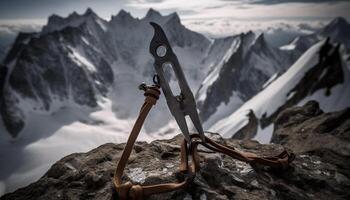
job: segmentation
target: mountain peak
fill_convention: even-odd
[[[116,17],[120,18],[125,18],[127,17],[130,18],[128,17],[132,18],[131,14],[123,9],[122,8],[116,16]]]
[[[145,17],[146,18],[150,19],[151,18],[158,18],[163,16],[161,15],[160,12],[157,11],[152,8],[150,8],[147,13]]]
[[[130,25],[130,22],[135,20],[135,18],[128,12],[122,9],[118,12],[118,14],[114,16],[113,15],[111,20],[110,23],[115,24],[113,23],[119,24],[121,23],[125,25],[128,24]]]
[[[345,18],[341,17],[337,17],[331,21],[329,25],[336,26],[348,26],[349,24]]]
[[[253,34],[255,33],[251,30],[250,30],[246,33],[249,34]]]
[[[50,15],[48,19],[48,23],[57,21],[65,19],[60,16],[56,14],[51,14],[53,15]]]
[[[255,44],[261,44],[262,45],[266,43],[264,35],[264,33],[260,33],[262,34],[259,34],[255,41]]]
[[[180,19],[178,14],[175,12],[173,13],[172,13],[168,16],[169,20],[167,21],[178,22],[180,23]]]
[[[249,43],[253,42],[256,37],[256,34],[254,32],[250,31],[246,32],[247,33],[243,32],[240,34],[241,39],[245,40],[246,41]],[[249,40],[251,42],[248,42]]]
[[[84,14],[84,16],[97,16],[97,15],[91,8],[87,8],[87,9]]]
[[[80,16],[75,10],[74,12],[69,15],[68,18],[76,18]]]
[[[255,50],[259,50],[263,49],[267,47],[267,44],[263,33],[259,34],[257,38],[256,38],[254,42],[253,47]]]
[[[42,28],[43,32],[49,32],[53,30],[55,29],[51,27],[53,27],[60,26],[58,25],[64,24],[66,18],[64,18],[56,14],[51,14],[53,15],[49,16],[47,24]],[[72,18],[75,16],[71,16],[75,13],[70,14],[67,18]]]
[[[340,39],[337,37],[343,37],[347,38],[350,33],[350,24],[342,17],[338,17],[334,19],[322,29],[321,28],[320,34],[324,36],[330,36],[334,39]]]
[[[254,37],[255,39],[256,35],[253,31],[249,30],[248,32],[243,32],[239,35],[242,37],[250,37],[248,38],[253,37]]]
[[[62,17],[55,14],[54,14],[49,17],[47,25],[43,27],[43,33],[45,33],[59,30],[64,28],[68,26],[72,27],[76,27],[78,26],[87,20],[95,19],[99,18],[95,12],[90,8],[88,8],[85,12],[85,13],[81,15],[74,11],[67,17]]]

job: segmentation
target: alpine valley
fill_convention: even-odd
[[[278,48],[268,43],[263,34],[256,34],[251,31],[223,38],[210,39],[185,27],[176,12],[165,16],[152,9],[141,19],[135,18],[123,9],[107,22],[89,9],[83,14],[72,13],[67,17],[52,15],[40,32],[19,34],[0,66],[0,163],[7,163],[1,166],[0,175],[0,195],[26,185],[41,177],[55,161],[71,153],[88,151],[108,142],[120,143],[125,142],[137,115],[144,97],[137,87],[142,82],[151,83],[154,74],[153,59],[149,52],[149,43],[154,32],[148,22],[154,21],[162,26],[179,60],[192,90],[195,94],[201,119],[205,129],[217,133],[226,138],[255,139],[262,143],[270,143],[276,118],[284,109],[296,106],[302,106],[311,100],[317,101],[322,110],[326,112],[340,111],[350,106],[350,61],[349,57],[350,43],[350,26],[344,18],[336,18],[322,29],[308,35],[299,36],[289,43]],[[139,140],[148,141],[171,138],[179,133],[176,122],[172,118],[162,95],[160,100],[151,112],[140,135]],[[170,69],[166,69],[170,78],[170,85],[175,93],[179,92],[176,78]]]

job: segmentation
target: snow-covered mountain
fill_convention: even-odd
[[[153,21],[160,23],[164,28],[175,51],[178,55],[194,90],[198,87],[200,81],[204,76],[206,70],[198,66],[203,58],[210,43],[208,39],[201,35],[185,28],[181,23],[178,15],[174,13],[167,16],[162,16],[156,11],[151,9],[143,19],[134,18],[128,13],[122,10],[108,22],[100,18],[89,8],[83,15],[73,13],[65,18],[56,15],[52,15],[40,33],[26,34],[21,34],[17,37],[16,42],[4,61],[4,65],[8,70],[1,100],[1,114],[4,124],[11,135],[15,137],[25,128],[26,122],[32,113],[51,114],[66,106],[86,107],[98,110],[98,99],[102,97],[113,99],[113,107],[118,118],[129,118],[137,114],[138,106],[130,106],[130,100],[135,100],[136,105],[142,101],[142,96],[137,93],[136,89],[141,80],[150,80],[153,73],[152,59],[148,52],[148,44],[152,36],[153,32],[148,22]]]
[[[266,41],[263,34],[256,36],[253,32],[250,32],[239,35],[215,40],[209,51],[208,62],[211,70],[202,83],[197,94],[197,99],[201,117],[204,122],[204,127],[207,128],[220,119],[225,117],[233,112],[237,109],[245,102],[261,90],[266,82],[272,77],[276,77],[279,74],[283,73],[293,62],[293,58],[289,52],[279,50],[270,46]]]
[[[216,44],[223,47],[222,49],[227,49],[227,44],[232,44],[230,51],[223,51],[228,54],[223,55],[219,53],[214,57],[218,60],[213,59],[209,59],[212,63],[208,66],[214,66],[208,75],[202,83],[197,95],[202,118],[205,128],[209,128],[219,120],[228,116],[240,107],[245,102],[255,95],[272,82],[294,63],[298,58],[314,44],[329,37],[331,42],[337,42],[341,44],[340,50],[344,56],[345,62],[349,62],[348,50],[350,45],[349,40],[350,30],[350,26],[345,19],[338,17],[330,22],[328,25],[312,34],[297,37],[290,44],[282,46],[279,49],[271,47],[264,38],[264,34],[255,38],[251,32],[239,36],[215,40],[211,48],[214,48]],[[225,46],[219,43],[226,39]],[[241,38],[243,42],[240,42]]]
[[[141,82],[151,83],[154,71],[153,59],[148,51],[153,32],[149,22],[154,21],[160,24],[164,29],[174,50],[178,56],[191,87],[195,92],[208,69],[200,63],[204,58],[211,43],[209,39],[184,27],[176,13],[165,16],[156,11],[151,9],[144,18],[138,19],[123,10],[106,22],[97,15],[89,8],[84,14],[74,13],[65,18],[55,15],[51,16],[41,32],[35,33],[20,33],[0,68],[0,111],[1,115],[0,126],[0,163],[8,163],[1,166],[0,179],[0,191],[9,191],[29,183],[38,178],[49,168],[51,164],[63,156],[75,152],[87,151],[107,142],[125,142],[144,99],[137,87]],[[176,124],[168,121],[172,118],[162,97],[151,113],[140,136],[140,140],[150,141],[160,137],[172,137],[157,134],[175,130]],[[176,83],[172,79],[171,84]]]
[[[227,117],[220,120],[213,125],[209,130],[218,132],[222,134],[226,137],[253,138],[266,143],[270,141],[273,130],[273,123],[280,112],[289,107],[296,105],[302,105],[311,100],[316,100],[324,111],[331,111],[340,110],[350,106],[350,70],[344,59],[346,59],[339,49],[339,45],[332,44],[327,38],[317,43],[307,50],[288,70],[255,96],[245,103],[237,110]],[[257,131],[247,136],[248,132],[244,133],[240,130],[244,129],[247,125],[252,126],[252,123],[256,127],[248,129]],[[235,136],[238,131],[241,134]]]
[[[319,30],[314,33],[308,35],[302,36],[296,38],[289,44],[282,46],[281,49],[284,50],[288,51],[288,50],[292,51],[295,56],[298,57],[302,54],[313,45],[319,41],[325,39],[329,37],[333,43],[334,42],[341,43],[345,48],[349,50],[350,48],[350,25],[345,19],[341,17],[337,17],[328,24],[323,28]]]

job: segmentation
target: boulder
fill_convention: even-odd
[[[350,199],[348,169],[343,169],[347,172],[342,172],[337,164],[323,160],[322,154],[310,154],[306,152],[297,151],[298,155],[290,167],[284,170],[260,166],[253,166],[226,156],[200,148],[201,162],[201,169],[192,184],[185,188],[177,191],[152,196],[148,198],[152,200],[163,199],[219,199],[223,200],[230,199],[328,199]],[[104,200],[119,199],[113,187],[112,178],[117,162],[120,157],[125,144],[116,144],[108,143],[86,153],[76,153],[68,156],[55,163],[44,176],[37,181],[12,193],[6,194],[0,198],[2,200],[61,199],[93,199]],[[125,181],[129,180],[143,185],[179,181],[184,177],[178,172],[180,145],[183,136],[179,135],[169,140],[157,140],[150,143],[142,142],[137,142],[130,157],[124,176]],[[260,155],[275,155],[283,150],[283,146],[276,144],[260,144],[256,141],[248,140],[224,139],[213,133],[210,137],[222,143],[244,151],[254,152]]]

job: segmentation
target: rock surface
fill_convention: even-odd
[[[282,170],[259,166],[253,166],[207,150],[200,148],[201,162],[201,169],[192,184],[185,189],[159,195],[152,196],[148,199],[272,199],[350,199],[349,140],[349,109],[334,113],[323,113],[315,102],[310,102],[303,107],[289,108],[278,117],[273,141],[280,142],[297,154],[296,158],[288,169]],[[19,199],[44,199],[118,199],[112,184],[112,178],[117,162],[125,145],[108,143],[89,152],[72,154],[58,161],[42,178],[26,187],[5,195],[0,200]],[[140,183],[145,185],[159,183],[173,182],[182,178],[178,171],[180,144],[183,137],[179,135],[169,140],[158,140],[151,143],[137,142],[125,171],[125,179]],[[274,155],[283,150],[283,146],[279,144],[260,144],[256,141],[246,140],[222,139],[219,135],[211,134],[211,138],[241,150],[253,152],[262,155]]]
[[[337,167],[337,176],[344,177],[350,177],[350,172],[348,169],[350,165],[350,107],[344,110],[339,112],[325,113],[320,109],[319,104],[315,101],[310,101],[302,107],[294,107],[287,109],[280,114],[276,120],[276,128],[271,142],[279,143],[290,149],[291,148],[296,154],[305,153],[319,156],[325,162],[335,164]],[[346,178],[347,186],[350,187],[350,179]]]
[[[249,120],[247,124],[235,133],[232,137],[232,138],[237,139],[250,139],[255,137],[257,133],[259,124],[257,118],[252,110],[250,110],[247,115],[248,119]]]

